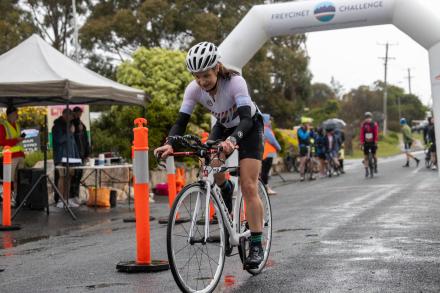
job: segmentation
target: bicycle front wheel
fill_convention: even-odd
[[[263,205],[263,238],[262,243],[264,251],[264,257],[262,262],[257,269],[246,269],[250,274],[255,275],[259,274],[264,268],[268,260],[271,247],[272,235],[272,218],[270,201],[265,187],[263,183],[259,179],[258,186],[258,195]],[[249,228],[248,224],[246,220],[246,211],[245,204],[242,197],[240,208],[240,232],[242,233]],[[240,258],[243,263],[249,252],[249,242],[248,240],[243,243],[245,245],[244,249],[246,255],[243,255],[242,250],[241,243],[239,249]]]
[[[167,230],[167,248],[168,258],[172,273],[175,280],[180,289],[184,292],[212,292],[216,287],[221,277],[224,265],[225,257],[225,231],[221,214],[219,210],[219,206],[212,194],[208,195],[206,189],[199,183],[195,183],[187,186],[180,192],[176,199],[170,212]],[[206,195],[210,197],[210,209],[215,212],[218,221],[209,221],[209,237],[205,242],[205,227]],[[180,223],[176,223],[176,220],[182,217],[190,219],[188,222]]]

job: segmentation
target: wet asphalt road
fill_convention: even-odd
[[[273,241],[270,260],[267,268],[260,276],[253,277],[241,269],[241,265],[238,255],[227,258],[218,292],[440,292],[440,182],[436,173],[422,167],[401,168],[403,156],[379,161],[379,175],[372,179],[364,179],[362,168],[359,161],[350,162],[345,175],[335,178],[299,183],[295,174],[283,174],[289,183],[281,183],[279,177],[274,176],[272,182],[279,194],[271,198],[273,214]],[[135,259],[135,233],[134,224],[122,223],[122,218],[130,215],[126,207],[121,207],[112,211],[95,211],[84,208],[78,211],[79,222],[72,222],[67,214],[55,210],[49,217],[39,212],[24,212],[17,217],[17,222],[24,224],[21,232],[0,232],[0,272],[0,292],[178,292],[170,271],[152,274],[125,274],[116,272],[115,266],[119,261]],[[151,230],[153,259],[166,259],[165,226],[153,221]],[[163,198],[151,206],[152,214],[157,217],[167,215],[167,204]]]

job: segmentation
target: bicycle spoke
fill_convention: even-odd
[[[188,242],[186,245],[174,253],[177,254],[178,253],[190,245]]]

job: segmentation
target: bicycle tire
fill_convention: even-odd
[[[200,243],[189,244],[186,236],[181,234],[190,231],[191,221],[179,224],[175,224],[176,215],[183,216],[187,215],[191,220],[193,213],[192,200],[191,196],[197,193],[201,203],[199,213],[194,224],[195,230],[194,235],[199,236],[199,240],[203,239],[204,229],[205,225],[196,224],[200,219],[205,216],[205,208],[206,192],[201,183],[194,183],[187,186],[178,194],[170,212],[167,229],[167,249],[168,259],[174,280],[182,292],[198,292],[209,293],[214,291],[218,284],[221,278],[225,261],[225,253],[226,233],[222,217],[219,211],[219,205],[212,193],[210,195],[217,217],[218,222],[210,221],[210,236],[218,233],[218,245],[214,244],[217,240],[213,237],[204,244]],[[218,247],[218,256],[211,257],[212,254],[208,247]],[[176,253],[182,254],[183,260],[177,259]],[[193,263],[199,265],[198,270],[194,269],[196,267],[189,265]],[[189,208],[186,206],[184,201],[189,198]],[[181,251],[188,247],[188,256],[185,260],[186,251]],[[212,267],[212,262],[217,263],[214,271]],[[218,226],[217,230],[211,228],[211,222],[213,226]],[[200,258],[196,255],[200,250],[201,254]],[[206,260],[209,262],[209,268],[206,264]],[[203,287],[199,288],[199,281]],[[194,271],[198,276],[193,276]],[[195,261],[192,260],[195,255]],[[207,258],[204,263],[204,257]],[[181,263],[185,264],[180,267]],[[207,275],[211,272],[211,276]],[[193,251],[190,250],[193,246]],[[205,267],[201,268],[202,264]]]
[[[307,169],[306,170],[308,171],[306,171],[308,175],[309,180],[313,180],[314,169],[313,166],[313,161],[312,159],[308,159],[307,163],[306,164]]]
[[[259,195],[262,200],[263,204],[264,215],[263,234],[263,241],[264,257],[262,262],[257,269],[246,269],[246,271],[253,275],[258,275],[264,268],[268,260],[270,252],[271,247],[272,235],[272,216],[270,200],[265,187],[261,180],[259,180],[258,186],[258,190]],[[239,228],[241,233],[248,229],[247,221],[242,221],[241,219],[244,218],[243,214],[243,196],[240,205],[240,211],[239,218],[240,216],[240,223]],[[241,261],[244,263],[245,257],[242,253],[242,248],[240,244],[238,249]],[[249,247],[249,241],[246,241],[246,246],[245,250],[247,255]]]
[[[374,161],[373,156],[371,152],[369,152],[368,158],[369,174],[372,179],[374,176]]]

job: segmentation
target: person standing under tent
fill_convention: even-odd
[[[72,123],[75,129],[74,134],[75,140],[80,157],[82,162],[86,162],[90,154],[90,143],[85,124],[81,121],[81,117],[84,111],[79,107],[77,106],[73,108],[73,116]],[[70,193],[70,197],[72,197],[77,204],[80,204],[79,196],[80,184],[83,173],[83,169],[78,169],[74,171],[74,175],[71,186]]]
[[[271,118],[269,114],[262,114],[264,123],[264,149],[262,166],[261,175],[261,179],[266,188],[268,195],[274,195],[278,193],[272,189],[268,184],[269,179],[269,175],[273,162],[274,158],[277,156],[277,152],[281,151],[281,147],[274,134],[271,123]]]
[[[18,109],[14,106],[8,106],[6,112],[6,120],[0,120],[0,157],[3,158],[3,154],[2,152],[5,146],[9,146],[12,153],[12,177],[13,191],[12,204],[15,205],[15,198],[17,195],[17,185],[16,183],[18,179],[18,169],[24,168],[25,164],[25,159],[24,148],[22,142],[24,139],[24,135],[21,134],[21,129],[19,124],[17,121],[19,116],[18,113]]]
[[[75,128],[71,122],[73,117],[72,111],[67,108],[63,110],[62,115],[54,121],[54,125],[52,129],[53,143],[53,158],[55,166],[64,166],[63,158],[75,159],[79,159],[80,157],[75,140],[74,135]],[[66,169],[62,168],[55,168],[55,182],[64,199],[67,199],[67,193],[68,191],[65,185],[66,177],[70,185],[72,178],[74,174],[74,170],[70,169],[68,175]],[[69,207],[78,207],[78,204],[72,201],[69,201]],[[64,203],[60,200],[57,204],[57,208],[64,208]],[[55,202],[59,198],[55,194]],[[67,124],[69,126],[67,132]]]

